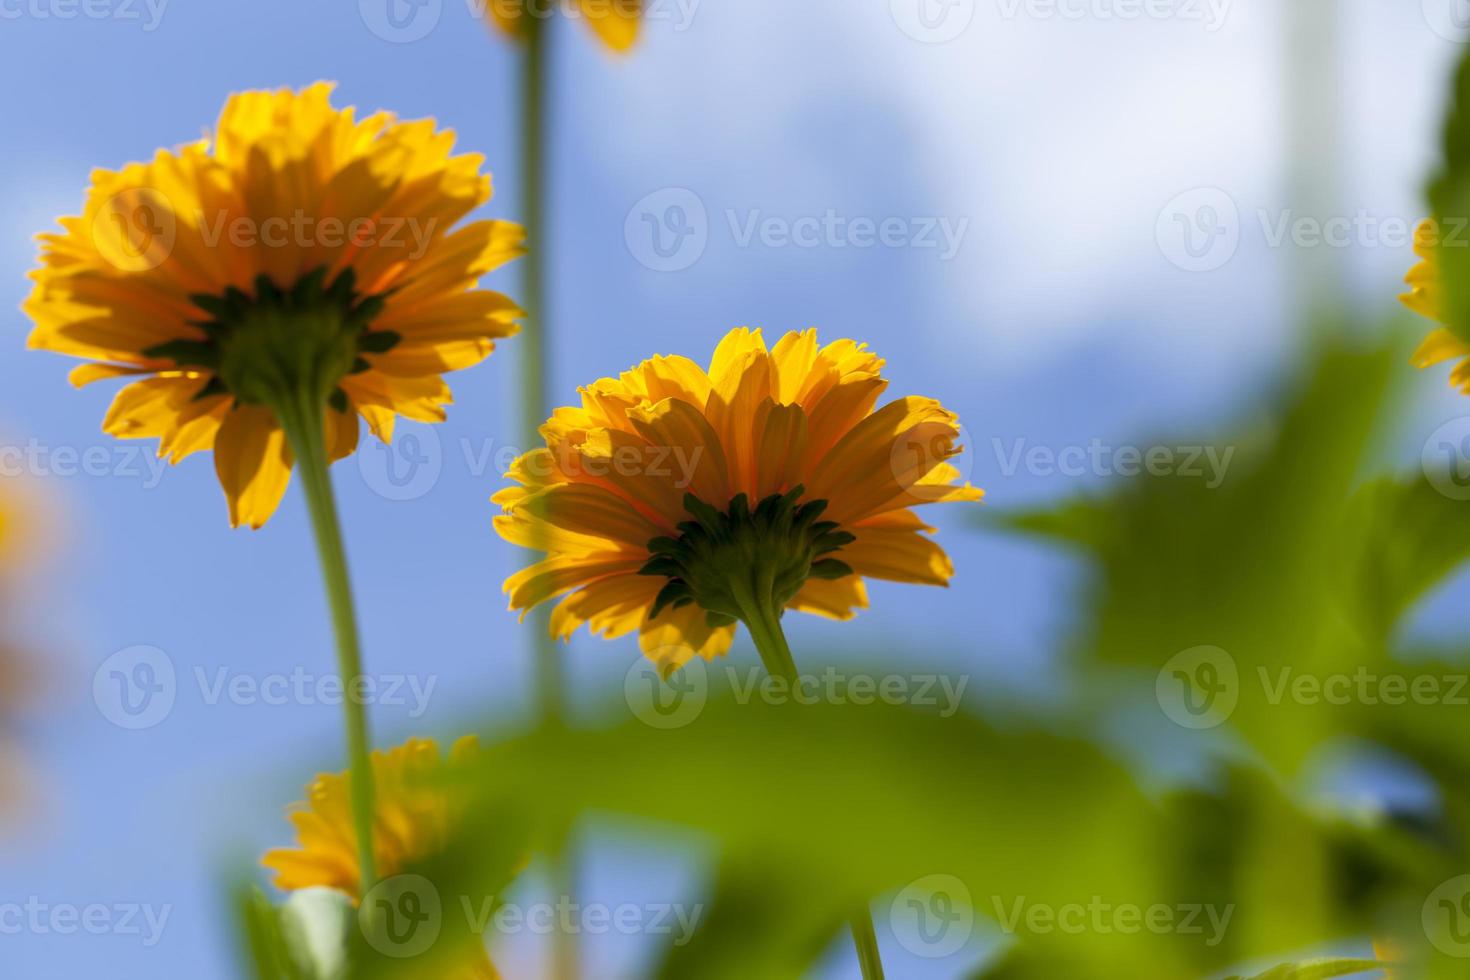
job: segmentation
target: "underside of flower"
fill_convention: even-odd
[[[853,534],[841,530],[836,522],[817,520],[828,506],[825,500],[800,501],[805,489],[799,486],[784,494],[767,495],[752,511],[745,493],[738,494],[724,513],[691,494],[685,494],[684,507],[696,520],[678,523],[679,537],[659,536],[648,542],[653,558],[639,570],[641,575],[666,576],[669,580],[657,595],[649,617],[656,618],[667,605],[677,609],[693,603],[706,611],[708,624],[715,628],[750,619],[761,610],[783,610],[810,578],[833,580],[854,574],[852,567],[836,558],[824,557],[857,540]]]
[[[479,363],[516,330],[521,311],[507,296],[478,288],[483,277],[524,252],[522,228],[503,221],[462,221],[492,197],[480,154],[455,152],[454,135],[429,120],[403,121],[386,112],[367,115],[331,105],[331,84],[319,83],[302,90],[254,91],[231,95],[208,137],[113,171],[95,170],[81,211],[44,236],[33,291],[23,306],[35,323],[28,345],[84,360],[69,376],[75,385],[127,378],[103,421],[104,431],[124,439],[156,439],[171,463],[211,450],[233,526],[261,527],[282,499],[301,448],[302,430],[288,441],[282,426],[322,430],[325,454],[332,462],[356,451],[362,425],[386,443],[399,417],[430,423],[442,421],[453,396],[443,376]]]
[[[915,508],[945,502],[978,501],[982,495],[953,463],[963,447],[958,418],[933,399],[910,396],[877,406],[885,387],[881,358],[851,339],[819,344],[815,330],[788,333],[768,349],[759,330],[736,328],[717,345],[707,369],[685,357],[661,355],[580,389],[580,404],[557,409],[540,432],[547,442],[518,459],[507,474],[514,483],[492,498],[504,509],[494,526],[511,543],[546,552],[545,559],[508,578],[505,587],[514,610],[557,599],[549,621],[553,636],[568,638],[581,624],[607,639],[637,631],[641,649],[667,674],[695,656],[713,658],[729,651],[739,621],[756,639],[763,656],[777,650],[781,617],[789,610],[846,620],[868,605],[865,579],[945,586],[955,570]],[[789,672],[788,657],[772,655],[772,674]]]
[[[148,357],[173,360],[181,369],[208,370],[215,376],[196,398],[228,393],[243,403],[278,407],[299,396],[320,404],[329,400],[338,412],[348,411],[348,395],[337,386],[344,377],[371,369],[363,353],[387,354],[401,339],[394,331],[369,332],[373,320],[385,307],[383,296],[364,296],[357,292],[355,271],[348,267],[326,284],[327,269],[321,266],[284,291],[265,274],[256,278],[254,297],[232,286],[221,295],[193,295],[190,300],[212,318],[193,322],[206,335],[200,340],[172,340],[144,351]]]

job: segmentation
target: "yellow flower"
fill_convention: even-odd
[[[1442,273],[1437,253],[1439,231],[1437,222],[1428,218],[1415,228],[1414,251],[1420,260],[1404,277],[1411,290],[1398,297],[1408,308],[1430,319],[1444,324],[1447,320]],[[1451,384],[1469,395],[1470,393],[1470,344],[1458,337],[1448,329],[1442,327],[1431,332],[1412,355],[1412,365],[1421,369],[1452,359],[1461,359],[1451,373]]]
[[[460,801],[432,782],[445,767],[437,744],[433,739],[420,738],[371,756],[376,794],[374,840],[378,876],[383,879],[401,873],[412,863],[434,856],[448,843],[462,814]],[[262,864],[276,872],[275,886],[287,891],[316,886],[332,887],[356,899],[361,885],[349,790],[349,774],[320,774],[307,788],[307,800],[292,806],[288,817],[297,830],[299,848],[272,850],[265,855]],[[469,735],[456,741],[449,752],[450,764],[465,764],[477,751],[477,739]]]
[[[15,643],[7,635],[0,638],[0,831],[11,819],[21,816],[27,801],[27,773],[19,724],[32,709],[37,686],[36,662],[24,647]],[[7,623],[14,621],[17,610],[26,608],[13,592],[26,577],[34,575],[51,537],[47,526],[52,518],[35,488],[12,480],[0,484],[0,612]]]
[[[95,171],[82,215],[61,219],[62,232],[41,235],[42,253],[24,309],[36,323],[28,345],[86,359],[70,376],[76,386],[106,378],[144,376],[120,391],[105,418],[103,430],[121,438],[157,438],[172,463],[211,447],[233,524],[259,527],[271,516],[285,491],[294,458],[281,422],[299,406],[325,417],[322,448],[332,461],[355,451],[361,415],[378,439],[390,439],[395,416],[438,422],[452,397],[440,374],[476,364],[493,350],[493,339],[514,334],[519,311],[504,295],[476,290],[479,278],[522,253],[523,230],[512,223],[485,221],[452,227],[491,197],[479,154],[452,155],[454,135],[429,120],[402,122],[383,112],[362,119],[330,105],[331,84],[320,82],[302,91],[245,92],[228,99],[213,136],[114,171]]]
[[[982,490],[954,483],[961,474],[948,460],[961,451],[957,418],[932,399],[907,396],[873,410],[887,383],[879,374],[884,362],[851,339],[819,346],[815,330],[788,333],[769,352],[759,331],[739,328],[718,344],[708,371],[682,356],[658,356],[621,375],[581,388],[581,406],[559,408],[541,430],[547,445],[518,458],[508,475],[519,484],[495,494],[505,513],[494,524],[506,541],[548,552],[547,558],[506,580],[511,608],[521,610],[565,594],[550,616],[553,635],[566,639],[582,624],[610,639],[639,629],[641,647],[667,674],[696,654],[709,658],[728,651],[737,619],[749,625],[763,609],[778,616],[785,608],[844,620],[868,604],[862,577],[944,586],[953,573],[953,565],[911,507],[921,503],[980,500]]]
[[[413,863],[440,853],[449,843],[463,815],[463,802],[432,781],[444,768],[438,746],[433,739],[410,739],[404,745],[372,754],[372,767],[376,790],[374,841],[378,875],[384,879],[403,872]],[[263,865],[275,871],[275,886],[287,891],[324,886],[347,894],[355,905],[359,899],[360,878],[349,791],[349,773],[320,774],[307,788],[307,799],[293,806],[288,816],[297,830],[298,848],[271,850],[262,859]],[[481,946],[476,945],[471,960],[447,976],[444,980],[494,980],[499,976]],[[473,735],[456,740],[449,753],[450,764],[463,764],[473,757],[479,747]]]
[[[586,20],[604,44],[616,52],[627,52],[637,40],[643,0],[576,0],[575,4],[568,4],[569,8]],[[557,0],[487,0],[493,19],[499,28],[509,36],[519,37],[526,25],[526,17],[546,17],[553,11]]]

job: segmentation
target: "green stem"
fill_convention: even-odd
[[[743,618],[763,663],[769,674],[794,682],[799,678],[792,653],[781,623],[780,613],[766,583],[762,582],[761,594],[757,596],[757,590],[745,584],[738,575],[732,577],[731,589],[738,604],[745,614]],[[884,976],[875,932],[869,911],[864,909],[852,917],[850,925],[864,980],[881,980]]]
[[[310,515],[336,637],[338,663],[344,687],[343,707],[351,770],[350,793],[360,872],[360,894],[364,894],[377,882],[373,842],[373,782],[365,706],[351,692],[363,690],[360,644],[344,548],[329,471],[324,426],[324,405],[308,396],[288,397],[272,407],[294,452]]]
[[[540,440],[539,428],[549,415],[547,355],[550,319],[546,302],[546,257],[550,235],[547,216],[545,181],[549,156],[549,136],[546,117],[550,76],[550,19],[537,16],[524,17],[525,41],[522,90],[524,102],[521,116],[522,186],[521,219],[528,232],[528,252],[523,261],[524,276],[522,306],[528,312],[516,343],[520,351],[521,426],[525,447],[535,446]],[[565,684],[560,651],[550,633],[550,604],[541,604],[529,611],[535,690],[541,723],[557,727],[565,721]],[[579,949],[574,935],[558,928],[552,942],[552,976],[558,980],[573,980],[579,973]],[[576,883],[575,861],[569,850],[552,857],[551,875],[560,894],[570,898]],[[534,551],[548,550],[532,541]]]
[[[528,253],[523,260],[523,306],[527,314],[516,344],[521,353],[520,381],[522,438],[528,448],[540,441],[539,428],[548,416],[546,352],[549,346],[549,317],[546,304],[546,261],[549,235],[546,219],[545,175],[549,156],[549,138],[545,122],[550,70],[549,61],[550,20],[537,16],[525,17],[525,49],[522,86],[524,102],[521,118],[522,186],[521,219],[528,232]],[[560,652],[550,634],[549,604],[541,604],[529,612],[536,691],[542,722],[557,724],[563,717],[564,687]]]
[[[869,911],[865,908],[854,915],[850,921],[850,925],[861,968],[861,974],[864,980],[882,980],[884,974],[875,931]]]

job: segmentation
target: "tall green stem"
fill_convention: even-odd
[[[524,261],[523,305],[528,314],[516,344],[520,352],[521,427],[526,448],[539,441],[539,428],[548,416],[546,353],[549,347],[549,317],[546,302],[546,258],[549,238],[545,194],[549,134],[545,125],[549,83],[549,49],[550,22],[539,16],[525,17],[525,49],[521,127],[523,199],[521,205],[521,218],[528,231],[529,249]],[[530,612],[536,693],[543,722],[555,724],[562,720],[564,691],[560,654],[549,632],[549,606],[540,605]]]
[[[799,675],[781,622],[780,613],[766,583],[762,582],[760,592],[743,582],[738,575],[732,576],[731,587],[738,604],[744,612],[743,621],[747,627],[768,674],[795,682]],[[864,908],[850,918],[850,925],[864,980],[883,980],[884,975],[874,928],[869,910]]]
[[[546,121],[550,76],[550,37],[552,25],[550,18],[529,15],[524,18],[525,38],[522,90],[524,100],[521,118],[522,184],[521,218],[529,234],[528,253],[524,260],[523,306],[527,313],[517,344],[520,352],[521,427],[526,448],[540,441],[539,428],[549,414],[547,357],[550,317],[546,302],[546,259],[549,235],[545,189],[550,137]],[[549,606],[542,604],[529,612],[536,698],[542,723],[553,727],[564,722],[565,685],[560,652],[550,634]],[[552,941],[552,976],[560,980],[573,980],[578,974],[578,952],[575,936],[559,928]],[[569,851],[553,857],[552,875],[561,894],[570,897],[576,879],[575,864]]]
[[[324,428],[324,405],[306,394],[285,397],[280,404],[272,406],[292,448],[308,506],[335,632],[339,668],[346,693],[343,707],[351,770],[349,784],[360,871],[360,894],[364,894],[377,882],[373,838],[373,786],[366,709],[355,693],[363,689],[359,636],[344,548],[329,471]]]
[[[863,909],[850,920],[850,925],[861,968],[862,977],[866,980],[882,980],[884,974],[879,952],[875,930],[868,909]]]

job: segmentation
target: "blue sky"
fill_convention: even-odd
[[[1342,124],[1314,164],[1293,153],[1289,91],[1314,69],[1292,55],[1273,4],[1176,5],[1176,16],[1123,20],[1105,0],[1062,5],[1074,18],[1026,2],[958,2],[936,36],[899,0],[665,0],[632,58],[611,58],[576,24],[556,36],[552,233],[554,398],[659,351],[704,359],[727,328],[743,324],[861,338],[887,357],[892,393],[934,394],[962,415],[974,451],[971,475],[995,507],[1023,506],[1095,486],[1102,478],[1008,465],[1020,450],[1151,444],[1243,412],[1285,365],[1298,340],[1288,314],[1299,250],[1273,241],[1283,219],[1367,216],[1345,249],[1309,248],[1343,269],[1347,303],[1368,313],[1388,312],[1409,255],[1392,230],[1417,218],[1445,76],[1460,47],[1434,5],[1342,1],[1336,54]],[[498,189],[487,215],[517,216],[515,53],[459,0],[427,0],[392,27],[384,0],[355,3],[0,0],[0,82],[5,88],[0,220],[0,306],[14,354],[0,360],[0,446],[33,448],[26,484],[39,491],[64,543],[30,579],[16,624],[44,656],[45,697],[27,723],[32,818],[0,841],[0,901],[171,908],[157,943],[131,935],[0,934],[6,973],[27,978],[229,976],[218,869],[290,839],[280,812],[316,770],[340,768],[338,711],[323,703],[237,704],[210,694],[221,681],[330,673],[331,642],[304,510],[294,492],[264,531],[231,531],[207,455],[165,472],[98,430],[111,392],[66,386],[67,359],[22,350],[30,235],[79,207],[91,167],[119,165],[200,135],[231,90],[337,80],[337,103],[437,118],[487,159]],[[489,528],[499,458],[516,446],[514,340],[483,366],[452,378],[457,402],[441,427],[402,426],[392,480],[376,447],[335,468],[372,674],[406,678],[404,703],[373,707],[379,743],[421,733],[454,736],[456,720],[519,718],[530,686],[525,638],[498,587],[517,559]],[[792,627],[796,649],[862,650],[963,666],[977,690],[1045,692],[1075,567],[1037,547],[976,533],[953,512],[936,518],[959,570],[950,593],[876,584],[862,631],[804,618]],[[177,675],[174,707],[152,728],[125,730],[98,709],[92,678],[107,658],[139,645],[159,649]],[[622,842],[593,850],[584,887],[607,902],[650,902],[693,887],[695,871],[669,854]],[[1170,233],[1172,201],[1203,188],[1233,211],[1238,244],[1215,268],[1189,272]],[[618,688],[636,646],[578,638],[569,654],[576,698],[592,704]],[[1464,410],[1436,384],[1423,386],[1413,428],[1418,438]],[[644,948],[637,939],[588,939],[599,964],[635,975]],[[496,953],[509,975],[534,975],[540,943],[518,935]],[[901,976],[961,976],[965,961],[895,966]],[[846,950],[835,950],[830,975],[855,975]],[[73,473],[65,460],[92,451],[93,473]],[[515,294],[513,267],[486,283]],[[670,236],[655,249],[647,214]]]

